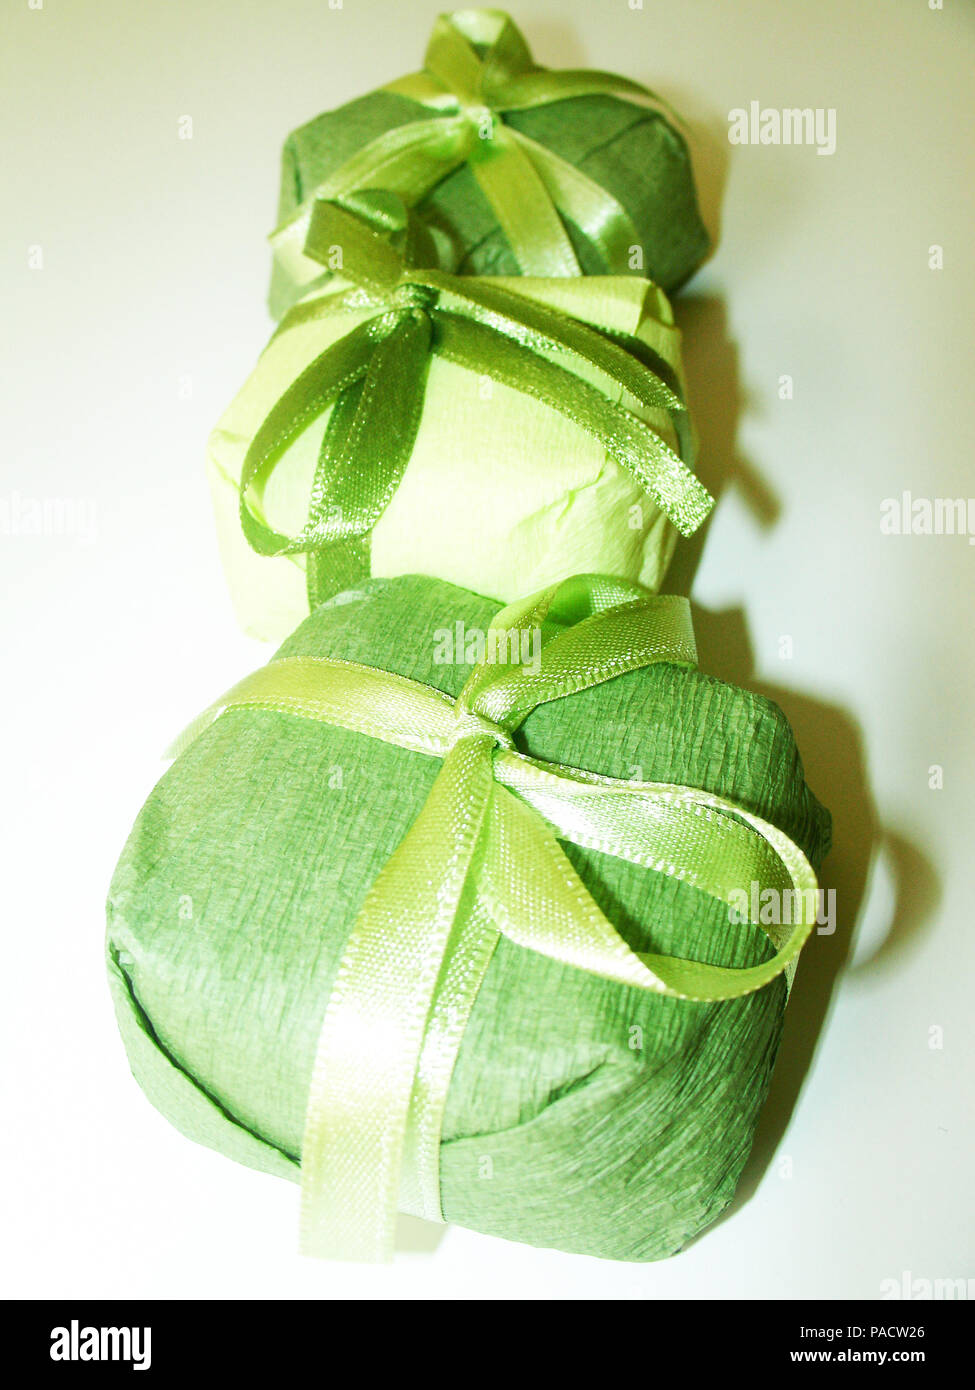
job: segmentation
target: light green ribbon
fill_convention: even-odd
[[[601,256],[603,274],[632,273],[631,255],[641,239],[628,213],[611,194],[562,158],[505,123],[503,115],[579,96],[612,96],[664,106],[654,94],[636,83],[609,73],[591,70],[548,70],[534,64],[526,41],[509,16],[499,10],[467,10],[439,16],[435,24],[421,72],[388,84],[385,89],[429,107],[433,115],[383,133],[368,143],[325,180],[271,239],[280,264],[301,284],[309,279],[302,252],[314,199],[333,199],[364,188],[396,190],[414,205],[453,170],[468,162],[500,225],[522,273],[536,277],[575,276],[582,274],[562,217],[577,226]]]
[[[357,663],[304,657],[277,659],[239,684],[189,728],[176,751],[228,708],[274,709],[349,729],[444,761],[426,803],[369,891],[349,936],[324,1017],[310,1084],[302,1157],[302,1248],[333,1259],[390,1259],[397,1207],[441,1221],[439,1162],[441,1124],[451,1073],[467,1022],[498,937],[622,985],[677,999],[706,1002],[737,998],[763,987],[784,972],[788,984],[815,919],[816,878],[802,851],[780,830],[740,805],[692,787],[614,779],[518,753],[513,733],[534,708],[658,661],[691,664],[696,659],[687,601],[653,595],[620,581],[584,575],[500,611],[491,626],[507,642],[551,619],[567,626],[543,646],[538,668],[486,661],[476,665],[457,700],[429,686]],[[749,898],[752,883],[796,894],[796,924],[772,934],[775,954],[758,966],[734,968],[631,950],[599,909],[557,841],[592,847],[676,878],[731,906]]]
[[[341,275],[356,287],[346,294],[301,302],[289,312],[278,331],[345,308],[368,316],[312,361],[277,400],[253,436],[243,462],[240,483],[240,522],[248,543],[262,556],[308,551],[308,592],[311,606],[358,582],[370,573],[369,536],[403,478],[420,424],[429,359],[433,353],[535,398],[581,427],[629,472],[685,536],[694,532],[713,506],[713,499],[681,458],[693,449],[685,404],[670,386],[626,346],[626,336],[602,331],[485,278],[454,276],[409,265],[409,256],[422,255],[424,243],[397,194],[369,192],[349,201],[359,215],[333,203],[317,202],[308,235],[308,250],[324,265],[341,263]],[[270,526],[261,509],[265,483],[293,440],[331,407],[312,487],[308,522],[298,536],[287,536]],[[645,408],[669,412],[682,453],[675,452],[651,426],[579,373],[593,369],[602,374],[608,391],[626,391]]]

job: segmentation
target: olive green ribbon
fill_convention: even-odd
[[[484,654],[456,699],[413,680],[352,662],[304,657],[278,659],[247,678],[201,716],[177,744],[177,752],[227,709],[271,709],[311,718],[444,760],[427,800],[410,829],[369,890],[349,936],[324,1016],[309,1091],[302,1154],[302,1245],[306,1252],[339,1259],[390,1259],[397,1208],[442,1221],[439,1174],[441,1123],[454,1061],[498,937],[604,979],[670,998],[707,1003],[739,997],[765,986],[785,971],[787,985],[815,919],[816,877],[802,851],[779,829],[732,801],[692,787],[615,779],[529,757],[515,748],[514,733],[533,708],[657,662],[694,663],[696,657],[688,603],[598,576],[581,576],[499,611],[487,636]],[[599,850],[672,876],[731,906],[749,898],[752,883],[796,894],[795,925],[768,929],[776,952],[762,964],[739,969],[631,950],[595,903],[557,839]],[[547,619],[565,626],[543,645],[537,667],[487,660],[489,653],[518,651],[520,634],[539,632]]]
[[[693,451],[685,404],[668,384],[624,345],[625,336],[602,331],[488,278],[455,276],[410,265],[410,258],[422,254],[423,243],[398,195],[370,191],[353,199],[358,215],[332,202],[317,202],[308,232],[308,252],[354,285],[353,290],[300,302],[285,316],[278,333],[317,316],[349,311],[360,321],[312,361],[276,401],[252,437],[243,462],[240,483],[240,522],[247,541],[261,555],[308,552],[308,593],[311,606],[357,583],[370,572],[370,533],[394,495],[409,462],[420,423],[429,361],[433,353],[536,399],[580,426],[629,472],[685,536],[695,531],[713,506],[713,499],[681,458]],[[263,488],[292,441],[331,408],[312,485],[308,521],[297,537],[275,530],[262,512]],[[668,412],[676,432],[679,454],[648,424],[615,398],[623,389],[645,408]],[[594,371],[604,390],[580,374]]]
[[[271,238],[279,263],[301,284],[310,278],[301,255],[314,198],[337,198],[366,187],[396,190],[414,205],[451,172],[467,162],[497,218],[522,273],[536,277],[575,276],[582,274],[563,218],[579,229],[601,257],[601,273],[633,273],[632,257],[641,240],[629,214],[610,193],[552,151],[506,124],[504,115],[580,96],[613,96],[665,108],[659,98],[639,84],[613,74],[592,70],[548,70],[535,64],[526,41],[509,16],[499,10],[470,10],[441,15],[435,23],[421,72],[387,84],[386,90],[416,101],[434,113],[427,119],[410,122],[375,137],[328,177]]]

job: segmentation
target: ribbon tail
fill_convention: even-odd
[[[463,739],[452,748],[416,821],[373,885],[354,924],[325,1013],[311,1079],[302,1154],[302,1249],[306,1253],[332,1258],[384,1261],[391,1258],[410,1104],[426,1026],[443,961],[490,802],[493,785],[490,735],[478,734]]]
[[[760,965],[745,968],[723,967],[684,958],[633,952],[596,904],[550,830],[529,807],[500,788],[492,801],[485,839],[486,851],[480,866],[479,887],[501,933],[516,944],[623,985],[691,1002],[715,1002],[752,993],[785,972],[788,989],[796,960],[814,925],[815,876],[800,850],[772,827],[760,825],[773,833],[772,846],[783,853],[783,863],[795,887],[799,904],[798,919],[773,956]],[[533,872],[519,876],[510,873],[510,863],[531,863]],[[667,839],[657,827],[655,848],[666,853]],[[748,817],[757,830],[760,818]],[[737,807],[734,814],[748,816]]]
[[[562,215],[574,224],[597,252],[606,274],[643,274],[643,244],[633,220],[620,203],[604,188],[549,149],[519,132],[512,132],[525,150],[549,197]]]
[[[367,535],[336,539],[318,548],[309,550],[306,559],[306,583],[309,611],[342,590],[355,587],[370,571],[370,543]],[[328,420],[313,481],[309,518],[328,518],[329,465],[331,460],[341,456],[361,401],[364,379],[360,379],[344,391],[336,401]]]
[[[571,241],[544,181],[512,132],[497,120],[491,140],[476,142],[471,154],[471,168],[501,227],[522,274],[539,277],[577,277],[581,272]]]
[[[363,380],[354,384],[336,404],[323,438],[313,485],[308,525],[305,529],[315,556],[308,574],[309,601],[312,606],[357,583],[369,573],[370,533],[398,489],[412,453],[422,414],[432,328],[425,312],[404,314],[376,347]]]
[[[538,68],[506,78],[492,88],[492,98],[504,110],[524,110],[568,99],[589,96],[614,97],[654,108],[660,113],[679,119],[666,102],[654,92],[630,79],[598,69],[557,69]]]
[[[682,534],[689,537],[703,523],[715,501],[685,463],[650,426],[581,378],[500,333],[461,315],[441,311],[438,315],[439,335],[437,349],[443,356],[542,401],[597,439],[609,455],[626,468]]]
[[[445,960],[442,977],[430,1011],[414,1083],[406,1131],[400,1195],[400,1209],[430,1221],[443,1222],[446,1218],[442,1208],[439,1160],[442,1126],[451,1077],[466,1027],[500,935],[483,898],[477,893],[473,873],[466,883],[456,925]]]

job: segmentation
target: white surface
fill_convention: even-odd
[[[669,1263],[635,1267],[542,1252],[454,1229],[383,1270],[314,1264],[295,1255],[297,1191],[190,1144],[157,1116],[128,1077],[101,966],[102,898],[122,841],[159,768],[154,755],[191,715],[263,656],[235,630],[220,573],[202,467],[205,434],[246,373],[268,330],[263,308],[280,139],[294,125],[418,64],[436,2],[287,0],[265,5],[111,0],[8,0],[2,49],[5,157],[2,498],[71,499],[95,508],[96,534],[0,535],[5,655],[3,1073],[3,1293],[15,1296],[443,1297],[877,1297],[884,1278],[973,1276],[970,1182],[972,1166],[972,597],[975,551],[963,537],[881,536],[879,503],[889,495],[968,496],[973,485],[972,369],[975,5],[955,0],[932,12],[926,0],[709,0],[524,4],[516,14],[541,62],[625,71],[668,95],[691,119],[709,218],[723,221],[717,256],[685,293],[681,311],[707,482],[723,492],[694,580],[704,667],[776,694],[795,724],[812,786],[835,812],[837,842],[823,879],[838,892],[839,931],[812,943],[799,973],[776,1080],[733,1215]],[[726,113],[755,99],[764,106],[837,108],[837,151],[728,145]],[[674,581],[690,582],[699,546],[679,559]],[[928,270],[930,244],[945,246],[943,271]],[[943,764],[944,790],[928,789],[928,767]],[[794,401],[778,399],[781,374],[795,380]],[[193,116],[193,140],[177,139],[181,116]],[[43,247],[44,269],[27,269],[33,245]],[[793,659],[779,659],[780,636],[793,637]],[[943,1050],[928,1046],[931,1026],[944,1028]]]

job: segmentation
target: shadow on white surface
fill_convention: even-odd
[[[733,1203],[714,1225],[732,1216],[753,1197],[785,1134],[829,1015],[835,986],[840,973],[864,974],[882,959],[886,967],[929,922],[941,896],[934,869],[921,848],[879,824],[867,776],[862,734],[856,718],[844,708],[756,678],[754,654],[744,610],[738,607],[713,611],[694,605],[694,621],[702,671],[773,700],[783,710],[793,730],[810,787],[833,814],[833,844],[820,873],[821,888],[836,891],[837,921],[835,933],[814,937],[802,955],[769,1093]],[[674,308],[683,334],[690,402],[700,439],[699,476],[717,499],[733,483],[762,530],[772,529],[781,515],[780,501],[738,448],[739,421],[749,400],[739,381],[736,349],[728,334],[725,306],[720,296],[691,294],[678,300]],[[874,925],[866,951],[856,949],[872,872],[879,855],[886,863],[890,889],[883,922]],[[668,591],[689,594],[707,541],[708,526],[678,547],[666,586]]]
[[[395,1249],[397,1254],[411,1253],[430,1255],[436,1252],[446,1232],[447,1226],[407,1215],[400,1214],[397,1219],[395,1238]]]
[[[679,116],[679,128],[687,143],[691,157],[700,213],[711,242],[710,259],[715,253],[721,241],[721,214],[730,156],[727,134],[728,124],[726,115],[706,108],[702,105],[700,92],[692,89],[679,90],[670,85],[665,89],[656,92]],[[654,90],[654,81],[648,80],[646,85]]]

